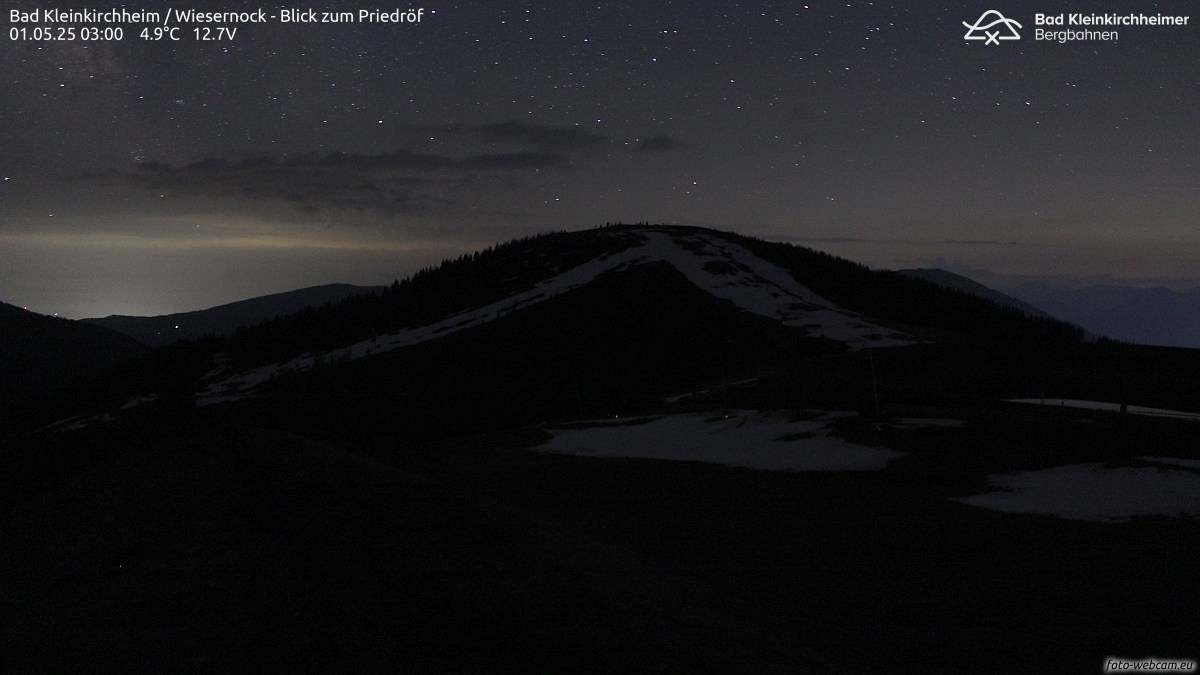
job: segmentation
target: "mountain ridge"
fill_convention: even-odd
[[[1178,291],[1163,287],[1141,288],[1117,285],[1099,285],[1069,290],[1057,288],[1044,283],[1030,282],[1008,289],[1007,293],[1043,308],[1096,334],[1131,343],[1173,347],[1200,348],[1200,289]]]
[[[83,318],[83,322],[108,328],[128,335],[149,346],[161,346],[184,339],[196,339],[211,335],[228,335],[241,326],[264,322],[279,316],[293,314],[307,307],[313,307],[340,301],[354,295],[378,292],[382,287],[337,283],[314,286],[255,297],[198,310],[154,316],[111,315],[99,318]]]
[[[1005,306],[1009,306],[1019,309],[1030,316],[1042,318],[1059,319],[1049,313],[1042,310],[1029,303],[1011,296],[960,274],[938,268],[911,268],[896,270],[901,274],[931,282],[953,289],[979,296]]]

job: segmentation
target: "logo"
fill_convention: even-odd
[[[1016,29],[1024,27],[1014,20],[1008,19],[995,10],[988,10],[978,19],[974,25],[962,21],[962,25],[969,29],[963,38],[967,40],[985,40],[985,45],[990,44],[999,45],[1001,40],[1019,40],[1020,36]],[[999,24],[1003,25],[999,28],[994,28]]]

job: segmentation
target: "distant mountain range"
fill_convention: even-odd
[[[1028,316],[1046,318],[1058,318],[1049,313],[1045,312],[1031,304],[1017,299],[984,285],[964,276],[946,270],[934,268],[918,268],[897,270],[903,275],[928,281],[944,287],[957,290],[989,300],[1003,306],[1013,307],[1022,311]]]
[[[1084,328],[1089,335],[1140,344],[1192,348],[1200,347],[1200,279],[1124,279],[1101,276],[1081,277],[1066,275],[1026,276],[993,273],[989,270],[949,264],[952,273]]]
[[[1091,333],[1138,344],[1195,348],[1200,348],[1200,289],[1178,291],[1162,287],[1146,288],[1108,285],[1069,290],[1035,282],[1008,288],[1006,292],[1061,319],[1081,326]]]
[[[1147,287],[1107,283],[1077,287],[1064,287],[1046,282],[996,275],[983,275],[991,285],[986,285],[960,274],[940,268],[899,270],[903,274],[982,297],[1003,305],[1018,308],[1029,316],[1052,317],[1083,327],[1089,337],[1105,337],[1135,344],[1175,347],[1200,348],[1200,289],[1174,290],[1161,286]]]
[[[307,307],[315,307],[342,300],[350,296],[377,292],[380,287],[358,286],[347,284],[328,284],[258,297],[201,310],[149,317],[114,315],[102,318],[86,318],[81,321],[114,330],[132,337],[146,345],[161,346],[183,339],[194,339],[210,335],[225,336],[241,326],[259,323],[281,316],[295,313]]]

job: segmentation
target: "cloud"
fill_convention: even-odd
[[[641,152],[654,152],[672,150],[677,148],[682,144],[679,140],[672,136],[664,133],[648,138],[644,139],[638,143],[637,150]]]
[[[404,172],[435,172],[456,173],[486,171],[513,171],[548,168],[565,165],[569,161],[562,154],[542,152],[486,153],[457,157],[426,153],[417,153],[402,149],[388,153],[375,155],[359,155],[342,152],[332,152],[322,156],[302,155],[285,160],[281,165],[291,168],[301,168],[355,171],[371,173]]]
[[[949,244],[972,245],[999,246],[1024,246],[1025,244],[1015,241],[983,240],[985,239],[944,239],[939,243]]]
[[[362,155],[337,151],[318,156],[309,154],[291,157],[282,163],[287,167],[293,169],[316,169],[334,171],[354,171],[372,173],[383,173],[395,171],[438,171],[453,167],[454,159],[442,155],[414,152],[404,149],[391,152],[372,155]]]
[[[820,244],[857,243],[876,243],[881,240],[853,237],[826,237],[804,236],[796,236],[780,234],[774,234],[769,238],[779,241],[786,241],[807,242]]]
[[[518,152],[514,153],[489,154],[477,155],[465,158],[459,162],[458,166],[465,170],[503,170],[507,171],[559,167],[567,165],[567,159],[563,155],[543,152]]]
[[[160,162],[140,163],[131,171],[120,174],[120,180],[155,192],[260,201],[269,200],[291,204],[303,212],[313,214],[326,209],[372,210],[387,213],[411,212],[454,203],[446,194],[451,185],[467,189],[472,185],[535,170],[565,168],[570,162],[568,156],[558,153],[527,150],[503,153],[478,153],[459,157],[401,149],[381,154],[358,154],[345,152],[309,153],[280,158],[264,156],[240,160],[212,156],[179,167]]]
[[[480,125],[477,129],[484,139],[490,142],[502,142],[522,144],[536,149],[560,151],[590,147],[605,144],[611,140],[608,136],[590,132],[579,126],[555,127],[557,126],[528,124],[517,121],[504,122]]]
[[[935,240],[931,239],[901,238],[871,237],[833,237],[797,236],[782,234],[775,234],[770,238],[781,241],[791,241],[832,244],[860,244],[891,244],[922,245],[937,244],[979,246],[1024,246],[1027,245],[1016,241],[982,240],[948,239]]]
[[[428,167],[431,163],[428,158],[414,157],[409,153],[366,156],[341,153],[322,154],[279,159],[264,157],[235,161],[219,157],[211,157],[179,167],[159,162],[141,163],[134,170],[119,175],[118,180],[156,193],[288,203],[309,215],[330,208],[379,211],[387,213],[410,212],[439,203],[425,187],[436,179],[411,170],[413,166]]]
[[[388,214],[419,211],[469,202],[494,189],[498,183],[513,187],[537,172],[552,171],[564,172],[579,167],[584,160],[600,161],[588,150],[612,143],[612,138],[580,126],[558,126],[507,121],[476,125],[453,124],[411,125],[401,130],[419,137],[436,133],[448,138],[458,153],[444,152],[445,145],[421,145],[426,139],[415,137],[404,147],[374,154],[345,151],[306,152],[280,157],[264,155],[246,159],[212,156],[180,165],[161,162],[144,162],[115,176],[116,180],[158,193],[288,204],[310,215],[329,209],[369,210]],[[645,139],[636,147],[640,151],[669,150],[680,143],[666,134]],[[112,181],[111,177],[90,176],[94,182]]]

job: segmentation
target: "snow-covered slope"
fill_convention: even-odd
[[[989,483],[1001,489],[955,500],[962,503],[994,510],[1019,513],[1048,514],[1068,519],[1104,522],[1123,522],[1138,516],[1200,516],[1200,475],[1193,471],[1130,467],[1111,468],[1101,464],[1075,464],[1055,467],[1036,471],[1024,471],[989,476]],[[1175,464],[1188,467],[1187,460],[1174,460]]]
[[[199,394],[197,402],[201,405],[237,399],[284,370],[308,370],[317,362],[359,358],[409,346],[478,326],[588,284],[602,274],[654,262],[668,262],[696,286],[749,312],[808,330],[808,334],[846,343],[851,349],[898,346],[914,343],[903,335],[871,323],[854,312],[842,309],[802,286],[786,270],[752,254],[744,248],[715,236],[696,233],[683,234],[651,229],[641,232],[642,243],[613,255],[602,256],[537,284],[534,288],[489,305],[466,311],[428,325],[404,329],[319,355],[306,355],[282,364],[273,364],[216,381]]]
[[[706,462],[754,469],[792,471],[857,471],[881,469],[901,453],[885,448],[857,445],[832,435],[828,425],[834,420],[854,413],[831,413],[816,419],[798,419],[791,413],[736,410],[718,414],[688,414],[629,420],[611,420],[566,428],[548,428],[554,438],[537,447],[536,451],[595,457],[615,457]]]

